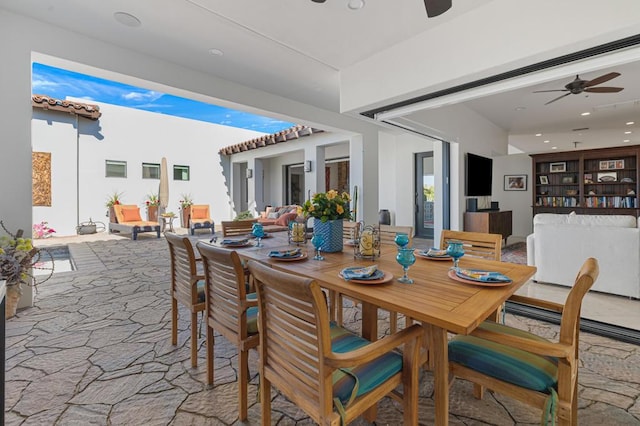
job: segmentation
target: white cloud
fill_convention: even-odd
[[[131,101],[139,101],[152,102],[158,99],[164,95],[158,92],[152,91],[148,91],[146,92],[131,92],[123,94],[122,97],[123,99]]]

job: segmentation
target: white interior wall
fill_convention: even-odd
[[[531,182],[532,174],[532,161],[530,156],[526,154],[519,154],[515,155],[494,157],[493,166],[492,200],[499,202],[500,211],[512,210],[512,236],[508,240],[509,244],[515,242],[524,241],[529,234],[533,232],[532,212],[532,187],[536,184]],[[504,175],[527,175],[527,187],[526,191],[504,191]]]

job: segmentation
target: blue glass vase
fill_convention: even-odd
[[[343,250],[343,220],[330,220],[323,223],[319,218],[314,218],[314,227],[313,225],[314,234],[318,234],[322,236],[324,240],[321,246],[322,252],[339,252]]]

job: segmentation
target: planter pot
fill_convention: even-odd
[[[109,207],[109,222],[112,223],[117,223],[117,221],[115,211],[113,207]]]
[[[314,218],[314,227],[313,225],[314,234],[318,234],[323,236],[324,242],[321,246],[321,250],[324,252],[339,252],[343,250],[343,220],[330,220],[323,223],[319,218]]]
[[[147,206],[147,220],[153,222],[158,222],[158,206]]]
[[[16,314],[21,295],[20,289],[19,285],[6,285],[6,301],[5,308],[6,306],[5,319],[12,318]]]
[[[189,226],[189,220],[191,211],[191,207],[186,207],[181,209],[180,213],[181,225],[182,228],[188,228]]]

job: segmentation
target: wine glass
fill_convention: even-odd
[[[324,237],[320,234],[314,233],[312,238],[311,241],[313,245],[315,248],[315,255],[312,259],[317,260],[321,261],[325,259],[324,258],[321,254],[321,247],[324,242]]]
[[[460,259],[464,254],[463,242],[458,240],[450,240],[447,247],[446,251],[447,255],[451,256],[453,259],[453,265],[452,270],[453,268],[456,272],[459,268],[458,263]]]
[[[396,235],[394,241],[400,249],[406,247],[409,242],[409,238],[407,233],[403,233],[399,232],[401,233],[396,233]]]
[[[254,223],[252,226],[252,235],[256,238],[257,242],[256,247],[262,247],[261,240],[264,236],[264,234],[263,225],[259,223]]]
[[[398,253],[396,257],[397,262],[403,267],[404,275],[398,279],[399,282],[407,284],[412,284],[414,281],[407,276],[407,272],[409,267],[415,263],[416,259],[414,252],[415,248],[410,248],[400,247],[398,249]]]

